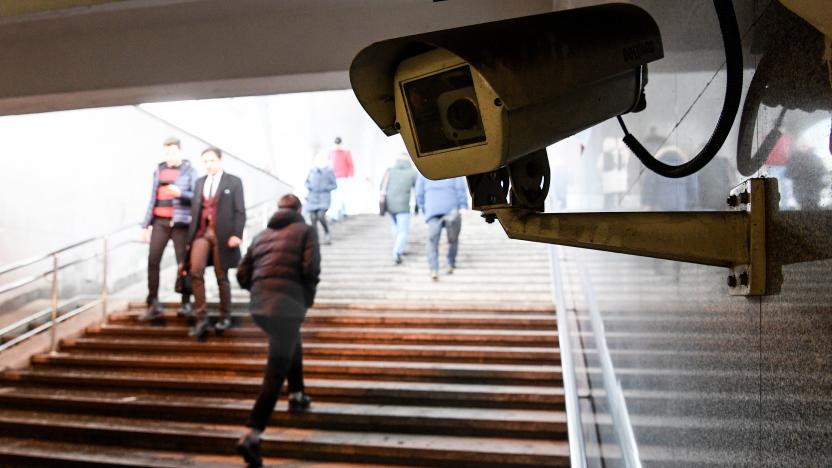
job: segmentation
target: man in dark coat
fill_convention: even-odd
[[[223,172],[221,166],[222,152],[216,148],[209,148],[203,151],[202,156],[208,174],[197,180],[194,191],[195,195],[192,204],[192,220],[189,231],[190,259],[190,270],[195,301],[194,311],[197,321],[190,334],[201,340],[205,339],[210,326],[206,312],[204,273],[206,266],[213,265],[220,293],[220,318],[215,327],[217,332],[221,332],[230,327],[230,308],[231,296],[230,283],[227,276],[228,269],[237,265],[241,256],[239,247],[242,238],[246,217],[242,182],[238,177]]]
[[[304,392],[300,328],[308,308],[313,304],[320,273],[320,253],[316,230],[305,223],[301,213],[301,200],[290,194],[282,197],[278,204],[279,210],[273,215],[264,231],[255,238],[238,268],[237,277],[240,286],[250,291],[250,312],[256,324],[265,331],[269,338],[268,359],[262,387],[247,424],[252,430],[239,440],[238,449],[250,466],[261,466],[260,449],[260,436],[271,416],[284,381],[288,378],[290,411],[305,410],[310,404],[310,399]]]

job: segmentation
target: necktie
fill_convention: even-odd
[[[215,176],[213,175],[209,177],[211,178],[209,186],[208,197],[206,198],[210,199],[213,198],[214,190]]]

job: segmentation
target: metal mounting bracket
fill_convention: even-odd
[[[510,238],[599,250],[729,268],[728,283],[732,295],[756,296],[766,294],[766,254],[765,237],[768,206],[766,193],[772,185],[770,179],[757,178],[746,181],[732,190],[727,200],[733,211],[717,212],[625,212],[573,213],[541,213],[504,204],[477,206],[486,218],[496,217]]]

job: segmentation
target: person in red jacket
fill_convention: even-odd
[[[332,205],[330,209],[330,217],[335,221],[339,221],[345,217],[348,213],[348,205],[352,187],[352,179],[354,175],[354,166],[351,152],[342,146],[342,138],[336,137],[334,141],[335,145],[334,149],[329,153],[330,164],[336,178],[337,188],[332,192],[333,198]]]

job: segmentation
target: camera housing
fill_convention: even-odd
[[[647,80],[646,64],[664,56],[658,26],[646,11],[630,4],[607,4],[445,30],[377,42],[359,52],[350,66],[351,85],[361,105],[387,135],[400,133],[418,170],[428,178],[437,179],[490,172],[611,117],[643,109],[645,104],[643,90]]]

